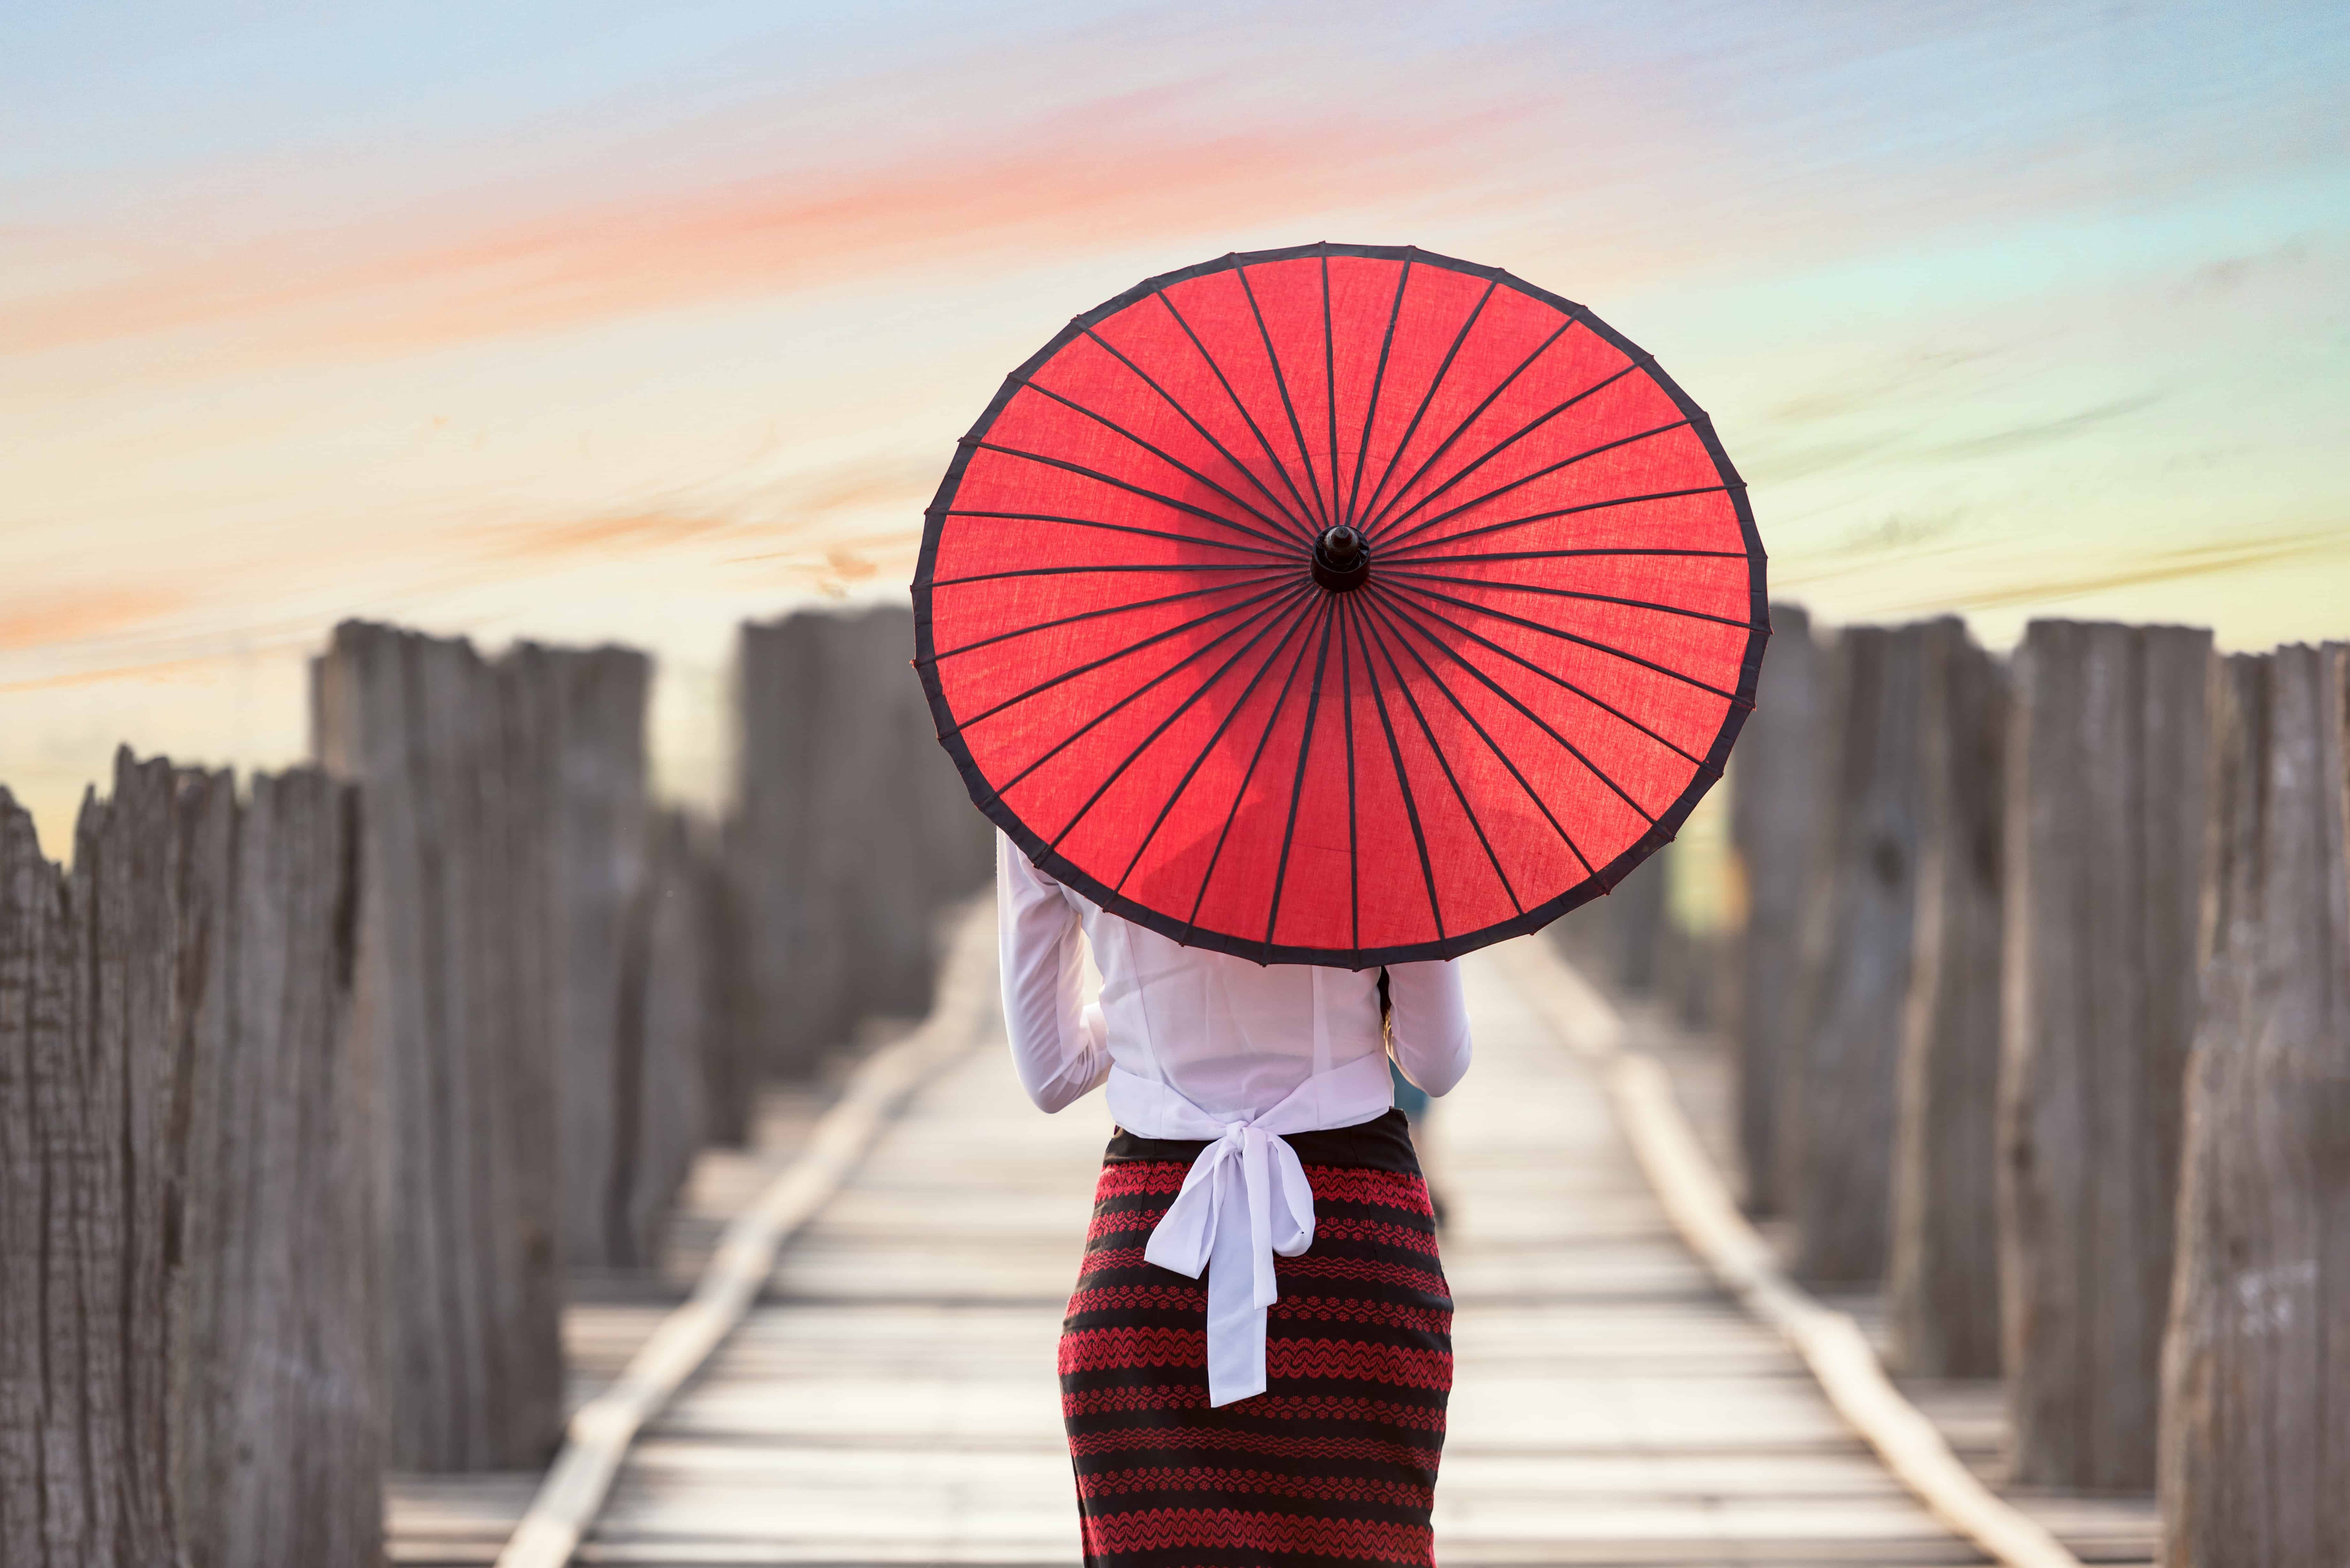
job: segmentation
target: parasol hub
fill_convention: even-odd
[[[1315,541],[1312,566],[1314,578],[1325,588],[1336,592],[1350,591],[1361,586],[1367,578],[1369,557],[1367,544],[1358,531],[1341,523],[1326,528]]]

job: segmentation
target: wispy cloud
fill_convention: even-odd
[[[1154,113],[1157,94],[1119,97],[1042,117],[974,144],[912,149],[880,167],[740,182],[720,189],[654,193],[515,223],[487,220],[420,242],[411,228],[265,241],[189,265],[54,296],[0,327],[0,350],[25,353],[188,328],[234,327],[235,358],[273,362],[420,349],[452,342],[556,329],[584,321],[830,283],[890,269],[997,265],[1001,253],[1062,254],[1438,192],[1459,179],[1458,147],[1505,126],[1514,110],[1500,103],[1447,119],[1401,121],[1364,106],[1335,115],[1324,104],[1204,125]]]
[[[0,650],[22,649],[124,632],[185,607],[189,600],[183,594],[149,587],[117,587],[78,592],[68,591],[0,603]]]

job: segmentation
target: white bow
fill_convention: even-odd
[[[1263,1393],[1266,1386],[1264,1310],[1279,1298],[1274,1256],[1299,1256],[1311,1246],[1315,1231],[1313,1192],[1295,1152],[1284,1138],[1249,1122],[1229,1125],[1194,1160],[1176,1198],[1153,1231],[1145,1251],[1146,1262],[1196,1279],[1207,1270],[1207,1356],[1211,1406],[1220,1406]]]

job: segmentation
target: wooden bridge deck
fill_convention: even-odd
[[[1478,1056],[1469,1080],[1436,1112],[1428,1160],[1451,1207],[1442,1246],[1457,1301],[1458,1373],[1435,1523],[1442,1564],[1961,1563],[1982,1561],[1909,1499],[1834,1415],[1792,1352],[1715,1291],[1650,1194],[1587,1070],[1549,1033],[1495,960],[1466,962]],[[1021,1096],[998,1039],[920,1094],[819,1219],[788,1248],[767,1293],[710,1366],[639,1441],[579,1561],[653,1568],[731,1564],[1076,1563],[1077,1536],[1053,1367],[1058,1319],[1076,1269],[1106,1125],[1097,1096],[1055,1118],[1038,1116]],[[394,1499],[397,1562],[485,1563],[528,1487],[520,1478],[409,1488]],[[613,1366],[643,1334],[658,1307],[575,1308],[575,1340],[584,1366]]]

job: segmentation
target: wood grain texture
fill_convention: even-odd
[[[380,1561],[384,1418],[367,1095],[348,1032],[358,895],[355,792],[310,769],[254,778],[241,810],[228,774],[183,775],[180,799],[189,852],[180,955],[184,992],[194,1000],[186,1039],[186,1159],[175,1378],[178,1394],[174,1464],[183,1559],[192,1568],[289,1564],[367,1568]]]
[[[1919,725],[1921,758],[1919,854],[1913,960],[1902,1025],[1893,1172],[1893,1220],[1887,1301],[1896,1366],[1908,1375],[1940,1378],[1995,1377],[2000,1366],[1997,1225],[1994,1179],[2002,937],[2002,834],[2007,695],[2005,670],[1951,620],[1927,628]]]
[[[1912,959],[1920,782],[1918,719],[1928,627],[1845,628],[1834,647],[1825,692],[1835,732],[1832,766],[1819,804],[1828,814],[1805,887],[1798,1025],[1787,1061],[1780,1142],[1785,1210],[1794,1225],[1794,1272],[1808,1283],[1873,1284],[1885,1271],[1888,1254],[1894,1111],[1902,1017]]]
[[[2350,812],[2345,727],[2350,706],[2350,648],[2332,645],[2225,660],[2213,722],[2212,872],[2206,909],[2211,945],[2189,1077],[2178,1254],[2164,1366],[2159,1493],[2174,1563],[2314,1568],[2350,1561]]]
[[[255,780],[252,805],[240,807],[232,778],[120,753],[109,797],[85,800],[70,878],[44,860],[23,813],[0,792],[0,1562],[34,1568],[299,1563],[357,1568],[380,1562],[380,1397],[368,1280],[367,1152],[343,1019],[350,975],[351,800],[315,771]]]
[[[1796,1018],[1804,894],[1824,819],[1818,806],[1826,778],[1828,737],[1824,733],[1822,651],[1807,614],[1798,607],[1775,603],[1771,609],[1773,631],[1762,670],[1755,709],[1741,734],[1731,768],[1731,834],[1745,888],[1746,919],[1735,951],[1740,972],[1729,1033],[1735,1045],[1738,1072],[1737,1125],[1745,1206],[1752,1214],[1769,1215],[1780,1208],[1778,1130],[1784,1066]]]
[[[2095,1490],[2147,1490],[2154,1483],[2159,1354],[2170,1284],[2183,1067],[2197,1015],[2198,919],[2204,856],[2210,634],[2196,629],[2035,621],[2015,657],[2005,826],[2006,937],[1998,1160],[2003,1338],[2019,1481]]]
[[[391,1463],[421,1470],[536,1465],[554,1448],[561,1425],[556,1080],[549,997],[547,836],[537,787],[550,751],[544,708],[522,700],[465,642],[346,622],[314,670],[317,754],[331,771],[363,786],[362,884],[354,1016],[355,1047],[372,1085]]]

